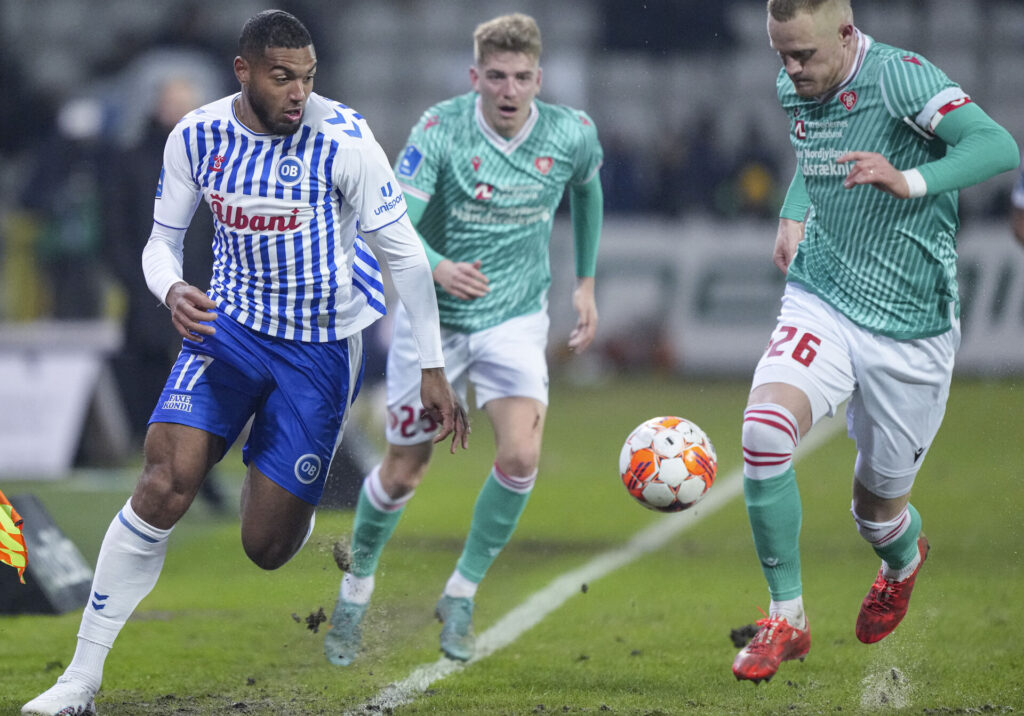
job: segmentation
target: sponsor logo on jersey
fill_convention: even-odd
[[[434,126],[438,126],[440,122],[439,117],[440,116],[435,114],[428,117],[424,124],[424,130],[427,130]]]
[[[534,161],[535,166],[543,175],[547,175],[553,166],[554,162],[553,158],[549,156],[537,157]]]
[[[321,461],[318,455],[312,454],[304,454],[298,458],[294,466],[294,473],[297,480],[303,484],[311,484],[320,476],[321,470]]]
[[[163,165],[160,172],[156,189],[155,198],[158,199],[162,198],[164,176],[165,172]]]
[[[852,110],[856,103],[858,98],[856,92],[850,90],[841,93],[839,97],[840,101],[847,110]]]
[[[219,172],[223,171],[223,165],[226,160],[226,157],[222,155],[213,155],[208,168],[210,171]]]
[[[902,61],[918,65],[919,66],[923,66],[919,59],[910,55],[906,55],[901,58]]]
[[[306,171],[305,165],[298,157],[292,156],[284,156],[279,161],[276,168],[276,176],[279,183],[286,186],[292,186],[297,184],[304,178]]]
[[[254,233],[258,232],[279,233],[297,230],[304,224],[298,220],[299,208],[293,209],[290,216],[247,215],[241,207],[225,204],[225,197],[218,194],[210,194],[210,208],[217,220],[225,226]]]
[[[829,176],[844,177],[848,174],[851,168],[850,164],[836,164],[836,159],[849,151],[845,149],[824,148],[818,149],[810,149],[802,148],[797,150],[797,157],[803,176],[818,176],[825,177]]]
[[[583,125],[589,126],[592,124],[591,123],[588,118],[583,115],[578,115],[578,119],[580,120]]]
[[[464,201],[452,205],[448,213],[451,218],[461,222],[485,225],[524,226],[540,222],[547,223],[551,221],[551,211],[545,206],[520,206],[504,207],[472,201]]]
[[[414,145],[410,144],[404,150],[399,164],[398,173],[401,177],[413,178],[416,174],[422,162],[423,156],[422,152]]]
[[[794,135],[798,140],[809,139],[838,139],[843,137],[845,129],[849,126],[849,120],[796,120],[794,124]]]
[[[387,200],[391,198],[394,194],[394,190],[392,185],[390,181],[384,185],[380,187],[380,192],[383,198]]]
[[[477,183],[474,189],[474,199],[481,200],[490,200],[493,196],[494,190],[494,186],[484,183]]]
[[[481,160],[479,156],[473,156],[471,163],[473,167],[474,171],[477,171],[481,165]]]
[[[191,395],[186,394],[172,393],[168,398],[160,407],[164,410],[174,410],[188,413],[192,413]]]
[[[404,201],[404,194],[400,192],[394,198],[385,201],[385,203],[379,206],[374,210],[374,214],[378,216],[392,210]],[[390,181],[385,187],[381,187],[382,195],[386,189],[390,189],[393,195],[393,189],[391,189]],[[391,196],[391,194],[388,194],[384,197]]]

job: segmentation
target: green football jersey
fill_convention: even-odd
[[[790,121],[790,138],[811,204],[805,227],[805,234],[786,276],[816,294],[854,322],[873,332],[903,340],[936,335],[950,329],[950,306],[958,314],[955,234],[959,226],[956,191],[901,201],[867,184],[845,189],[842,183],[853,163],[837,164],[835,159],[850,151],[880,152],[897,170],[905,170],[945,156],[946,145],[932,133],[934,119],[970,100],[965,93],[940,70],[918,54],[879,43],[861,32],[857,62],[848,80],[822,100],[800,98],[783,69],[776,80],[779,100]]]
[[[551,279],[548,248],[556,210],[567,185],[586,183],[594,178],[604,158],[593,121],[582,111],[535,100],[526,124],[516,136],[506,140],[487,125],[478,108],[477,95],[472,91],[429,108],[411,132],[407,145],[394,167],[404,193],[429,202],[416,228],[434,251],[456,262],[482,261],[481,271],[489,278],[489,294],[473,300],[459,300],[437,287],[441,325],[462,332],[474,332],[544,308]]]

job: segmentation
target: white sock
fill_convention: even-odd
[[[456,570],[452,574],[447,582],[444,590],[444,594],[451,597],[462,598],[473,598],[478,588],[479,584],[469,580]]]
[[[770,602],[769,613],[772,616],[783,616],[791,626],[798,629],[806,629],[806,621],[803,604],[802,595],[792,599],[775,601],[774,599]]]
[[[172,529],[159,529],[148,524],[133,512],[130,499],[111,522],[102,543],[95,571],[89,600],[85,608],[78,636],[79,640],[74,657],[65,674],[98,689],[101,682],[104,660],[118,634],[141,600],[151,591],[159,576],[167,550],[167,538]]]
[[[912,561],[902,568],[897,570],[892,568],[882,559],[882,573],[885,578],[890,581],[902,581],[907,578],[917,569],[921,562],[921,557],[919,549],[917,554]]]
[[[357,577],[346,572],[340,586],[339,595],[342,600],[352,603],[359,604],[365,604],[369,602],[375,586],[375,582],[373,574],[367,577]]]
[[[64,676],[78,683],[85,684],[94,691],[98,691],[102,681],[102,673],[105,659],[110,650],[110,647],[94,643],[78,637],[76,649],[72,662],[64,672]]]

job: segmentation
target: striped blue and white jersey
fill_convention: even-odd
[[[292,135],[257,134],[245,127],[233,113],[234,95],[217,100],[186,115],[168,137],[154,209],[154,221],[177,231],[187,227],[200,200],[205,200],[212,210],[214,265],[209,294],[224,313],[258,332],[285,339],[312,342],[338,341],[363,329],[386,312],[380,264],[359,232],[373,232],[401,219],[407,208],[386,156],[361,115],[346,106],[313,93],[309,95],[300,129]]]

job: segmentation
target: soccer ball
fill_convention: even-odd
[[[620,453],[619,466],[621,479],[629,493],[641,504],[650,509],[665,512],[678,512],[692,507],[707,493],[714,481],[717,465],[716,453],[712,444],[704,432],[696,424],[678,417],[666,416],[649,419],[634,429],[627,438]]]

